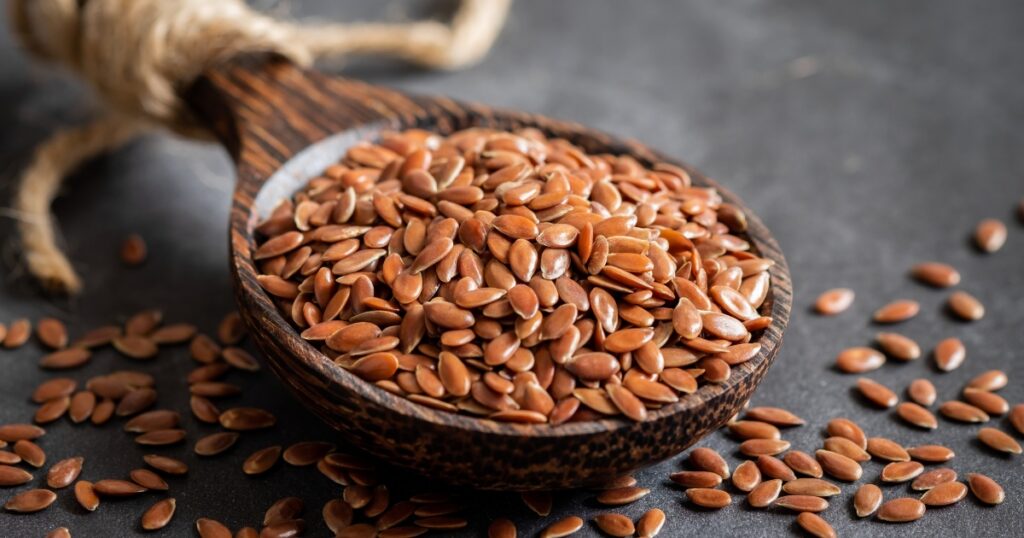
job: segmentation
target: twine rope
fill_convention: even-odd
[[[367,55],[394,57],[429,69],[455,69],[477,62],[486,54],[502,29],[511,0],[463,0],[449,25],[429,20],[404,23],[303,24],[274,19],[251,9],[240,0],[13,0],[9,2],[11,26],[24,47],[39,59],[64,67],[86,82],[99,95],[105,110],[102,116],[82,126],[60,130],[39,146],[21,177],[14,201],[23,252],[29,272],[50,290],[74,294],[80,291],[83,283],[57,242],[57,234],[50,208],[64,178],[81,163],[120,146],[143,133],[162,127],[191,138],[209,137],[178,96],[205,70],[230,58],[250,52],[276,52],[305,67],[317,59]]]

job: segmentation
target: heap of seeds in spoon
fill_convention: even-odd
[[[419,130],[384,135],[378,144],[358,144],[290,200],[283,201],[258,228],[262,239],[255,253],[262,285],[307,338],[342,367],[387,390],[433,408],[516,422],[556,424],[620,414],[641,422],[647,413],[696,390],[699,383],[725,382],[732,367],[756,356],[761,346],[751,336],[772,323],[758,312],[768,293],[771,261],[757,256],[743,237],[747,221],[739,207],[723,202],[716,190],[693,186],[685,169],[661,162],[648,169],[630,157],[588,154],[565,139],[549,139],[534,129],[512,133],[470,128],[445,137]]]

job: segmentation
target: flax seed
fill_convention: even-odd
[[[900,523],[916,521],[925,515],[926,505],[917,499],[909,498],[904,497],[890,500],[881,505],[878,511],[878,518],[883,521]]]
[[[988,427],[978,430],[977,439],[990,448],[996,451],[1011,454],[1022,454],[1022,448],[1020,444],[1009,435],[997,429]]]
[[[882,470],[881,475],[882,482],[897,483],[906,482],[915,478],[921,474],[924,468],[922,464],[915,461],[909,461],[905,462],[895,462],[887,464]]]
[[[166,456],[151,454],[143,456],[144,461],[150,466],[167,474],[178,475],[185,475],[188,471],[188,466],[183,462]]]
[[[959,367],[964,361],[966,357],[966,349],[962,342],[956,338],[948,338],[939,342],[934,349],[934,356],[937,367],[941,370],[946,372],[951,371]]]
[[[830,475],[837,479],[850,482],[858,480],[862,473],[862,469],[857,462],[843,455],[827,450],[817,450],[815,454],[825,473]]]
[[[874,405],[883,408],[890,408],[896,405],[899,399],[895,393],[889,388],[882,384],[867,378],[859,378],[857,382],[858,389],[863,396]]]
[[[926,379],[916,379],[908,386],[907,391],[910,398],[917,404],[921,406],[931,406],[935,401],[937,395],[934,385]]]
[[[993,392],[1004,388],[1008,382],[1008,378],[1005,372],[998,370],[990,370],[980,374],[973,378],[968,382],[967,387],[974,389]]]
[[[948,264],[937,262],[925,262],[916,265],[911,268],[911,276],[921,282],[934,287],[943,288],[954,286],[959,284],[961,278],[959,272],[954,268]]]
[[[944,416],[952,420],[969,423],[975,423],[986,422],[990,419],[989,415],[980,409],[972,405],[956,400],[951,400],[940,405],[939,412]]]
[[[914,360],[920,357],[921,350],[917,342],[901,334],[889,332],[881,332],[876,335],[876,342],[888,356],[898,360],[905,361]]]
[[[986,504],[993,505],[1001,504],[1005,499],[1005,493],[1002,487],[996,482],[987,476],[977,473],[970,473],[968,476],[968,484],[971,491],[977,499]]]
[[[798,512],[821,512],[828,508],[829,504],[826,500],[820,497],[808,495],[785,495],[779,497],[773,504],[780,507],[789,509]]]
[[[818,538],[835,538],[837,535],[835,531],[822,517],[810,512],[801,512],[796,519],[798,525],[808,533]]]
[[[953,470],[949,468],[940,468],[926,472],[915,478],[911,485],[912,489],[918,491],[927,491],[941,484],[957,481],[957,473]]]
[[[693,503],[704,508],[715,509],[721,509],[731,504],[731,497],[727,492],[716,489],[692,488],[686,490],[686,497]]]
[[[47,474],[47,486],[52,489],[60,489],[68,486],[76,480],[81,472],[84,460],[82,457],[72,457],[55,463],[49,470]]]
[[[1010,410],[1009,403],[1004,399],[998,395],[991,392],[968,387],[963,390],[962,395],[964,400],[968,403],[980,409],[991,416],[997,416],[1005,414]]]
[[[666,521],[666,516],[664,512],[658,508],[654,508],[649,510],[637,521],[635,531],[640,538],[652,538],[659,534]]]
[[[873,484],[863,484],[857,491],[854,496],[853,503],[856,515],[861,518],[869,516],[875,513],[881,504],[883,499],[883,494],[880,488]]]
[[[745,492],[749,492],[761,482],[761,474],[758,468],[754,462],[748,460],[739,465],[732,474],[732,483],[738,489]]]
[[[916,316],[920,310],[920,306],[916,301],[908,300],[897,300],[886,305],[875,311],[873,318],[876,323],[888,324],[902,322],[910,319]]]
[[[903,402],[897,406],[897,415],[906,422],[914,426],[925,429],[933,429],[937,428],[937,422],[933,414],[920,405],[910,402]]]
[[[778,479],[773,479],[761,483],[750,492],[747,497],[748,503],[755,508],[764,508],[770,506],[778,497],[782,487],[782,481]]]
[[[569,516],[554,523],[545,528],[541,534],[541,538],[560,538],[573,534],[582,528],[584,523],[582,519],[576,516]]]
[[[163,528],[168,525],[173,517],[176,507],[176,500],[173,498],[168,498],[157,502],[144,512],[141,519],[141,527],[145,530],[155,530]]]
[[[36,325],[36,333],[38,340],[47,347],[56,350],[66,347],[68,342],[68,336],[66,327],[61,321],[54,318],[46,317],[39,320]]]
[[[836,315],[848,309],[853,303],[855,296],[853,290],[842,288],[835,288],[820,294],[815,303],[815,308],[818,313],[824,315]]]
[[[30,513],[37,512],[49,507],[55,501],[57,497],[55,493],[49,490],[43,489],[33,489],[14,495],[5,503],[4,508],[10,512],[23,513]]]
[[[982,251],[988,253],[992,253],[998,251],[1005,243],[1007,236],[1007,228],[1001,221],[994,219],[985,219],[978,224],[974,232],[974,240],[978,248]]]
[[[868,438],[866,451],[873,457],[892,462],[910,461],[910,456],[906,449],[897,443],[888,439],[879,437]]]
[[[950,311],[958,318],[965,321],[975,321],[980,319],[984,316],[985,308],[979,300],[966,292],[962,291],[955,291],[949,297],[947,301],[947,305]]]

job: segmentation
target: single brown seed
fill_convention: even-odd
[[[532,511],[541,517],[545,517],[550,514],[553,502],[552,496],[550,492],[537,491],[535,492],[522,492],[521,498],[525,505]]]
[[[23,469],[4,464],[0,464],[0,487],[9,487],[24,484],[32,480],[33,476]]]
[[[637,535],[641,538],[652,538],[660,533],[666,521],[666,515],[661,509],[653,508],[644,513],[637,522],[635,528]]]
[[[856,461],[840,454],[826,450],[817,450],[815,454],[825,473],[830,475],[837,479],[852,482],[858,480],[862,473],[862,468]]]
[[[13,465],[21,462],[21,457],[11,452],[4,450],[0,450],[0,464],[9,465]],[[6,443],[4,443],[0,446],[6,446]]]
[[[904,523],[917,520],[924,516],[926,509],[925,504],[916,499],[904,497],[890,500],[881,505],[878,511],[878,518],[883,521]]]
[[[1022,448],[1020,444],[1009,435],[995,428],[986,427],[979,430],[977,436],[980,441],[993,450],[1010,454],[1022,454]]]
[[[68,348],[53,352],[42,357],[39,362],[39,366],[45,369],[62,370],[76,368],[83,365],[89,361],[91,357],[91,353],[87,348]]]
[[[867,451],[870,455],[876,458],[892,462],[910,461],[910,456],[904,447],[895,442],[885,438],[878,437],[868,438]]]
[[[722,477],[715,473],[706,471],[679,471],[681,472],[672,473],[669,477],[672,481],[686,488],[714,488],[722,483]]]
[[[841,371],[845,373],[862,373],[874,370],[882,366],[885,362],[885,356],[875,349],[866,347],[852,347],[844,350],[837,355],[836,362],[836,367]]]
[[[1011,410],[1009,414],[1009,421],[1017,431],[1019,434],[1024,435],[1024,404],[1016,404]]]
[[[765,422],[757,421],[739,420],[741,421],[730,422],[727,426],[732,434],[744,440],[751,439],[780,439],[781,435],[777,427]]]
[[[740,452],[748,456],[756,457],[762,455],[769,455],[773,456],[781,453],[789,449],[791,445],[789,441],[772,439],[750,439],[740,444]]]
[[[231,538],[231,532],[226,526],[219,522],[208,518],[201,518],[195,521],[196,530],[200,538]]]
[[[40,446],[29,440],[18,440],[13,446],[13,452],[19,456],[25,462],[34,467],[39,468],[45,464],[46,459],[46,455],[44,451]]]
[[[50,506],[56,500],[57,496],[54,492],[46,489],[33,489],[16,494],[5,503],[4,508],[10,512],[25,513],[31,513],[40,511]]]
[[[909,402],[903,402],[898,405],[896,409],[899,417],[911,425],[926,429],[933,429],[937,428],[937,421],[933,414],[923,407],[917,404]]]
[[[929,490],[943,483],[956,481],[957,477],[957,473],[953,469],[947,468],[939,468],[924,473],[917,477],[911,484],[912,489],[918,491],[924,491]]]
[[[165,491],[169,489],[168,484],[160,477],[155,473],[146,469],[134,469],[129,474],[132,481],[149,490]]]
[[[122,417],[127,416],[133,416],[155,404],[157,397],[157,393],[154,389],[147,387],[132,390],[125,395],[117,405],[115,409],[115,414]]]
[[[989,370],[978,375],[971,379],[967,384],[967,388],[993,392],[1004,388],[1008,382],[1008,377],[1005,372],[998,370]]]
[[[908,454],[914,459],[929,463],[936,463],[948,461],[955,457],[954,451],[944,446],[943,445],[921,445],[913,447],[907,449]]]
[[[167,474],[178,475],[185,475],[188,471],[188,466],[184,462],[166,456],[151,454],[143,456],[145,462],[152,467]]]
[[[931,406],[935,401],[937,396],[937,392],[933,384],[928,379],[916,379],[907,387],[908,396],[917,404],[921,406]]]
[[[304,509],[304,501],[298,497],[284,497],[276,501],[265,511],[263,521],[263,526],[268,526],[278,522],[296,519],[301,514]]]
[[[636,529],[632,520],[624,515],[615,513],[601,514],[594,517],[594,522],[601,531],[610,536],[617,537],[628,537],[633,535]]]
[[[883,494],[880,488],[873,484],[865,484],[860,486],[854,496],[853,503],[855,510],[857,516],[863,518],[871,515],[877,511],[883,499]]]
[[[966,349],[962,342],[956,338],[948,338],[939,342],[936,346],[933,352],[937,367],[941,370],[947,372],[957,368],[963,363],[966,357]]]
[[[221,344],[225,346],[230,346],[237,345],[244,338],[246,331],[240,315],[237,311],[232,311],[223,318],[218,325],[217,333],[217,337]]]
[[[942,483],[935,486],[922,495],[921,500],[925,505],[930,507],[939,506],[946,506],[954,504],[966,497],[968,489],[966,485],[960,482],[952,481]]]
[[[686,489],[686,497],[693,503],[704,508],[717,509],[723,508],[731,504],[731,497],[728,492],[716,489],[696,488]]]
[[[177,427],[180,421],[180,414],[175,411],[161,409],[139,414],[124,424],[124,431],[135,433],[144,433],[164,429],[169,429]]]
[[[1007,228],[1002,222],[996,219],[984,219],[976,227],[974,233],[974,240],[978,248],[982,251],[988,253],[992,253],[998,251],[1005,243],[1007,236]]]
[[[156,344],[146,336],[142,335],[128,334],[113,339],[112,343],[115,349],[125,356],[134,359],[144,360],[152,358],[156,356],[159,350]]]
[[[754,407],[746,410],[745,414],[747,419],[765,422],[778,426],[783,427],[804,425],[806,423],[803,419],[784,409],[773,407]]]
[[[890,408],[896,405],[899,400],[898,396],[890,389],[882,384],[867,378],[859,378],[857,382],[858,389],[863,396],[874,405],[883,408]]]
[[[597,500],[600,504],[611,506],[618,506],[632,503],[650,493],[649,489],[633,486],[604,490],[598,495]]]
[[[911,269],[911,276],[921,282],[937,288],[944,288],[958,285],[961,279],[959,272],[953,267],[947,264],[939,262],[924,262],[913,266]]]
[[[852,304],[855,298],[855,291],[845,288],[836,288],[824,292],[815,300],[815,308],[818,313],[824,315],[836,315],[848,309]]]
[[[728,479],[730,475],[729,467],[725,460],[715,450],[704,447],[700,447],[692,450],[689,456],[689,463],[697,470],[712,472],[718,475],[724,479]]]
[[[20,318],[11,323],[7,329],[3,339],[3,346],[8,349],[12,349],[17,348],[23,345],[27,342],[31,335],[32,328],[31,323],[28,319]]]
[[[47,474],[47,486],[53,489],[58,489],[66,487],[73,483],[78,477],[81,472],[84,461],[84,457],[72,457],[60,461],[51,466]]]
[[[197,441],[194,447],[194,452],[200,456],[213,456],[221,454],[232,447],[238,440],[239,434],[235,432],[218,432],[201,438]]]
[[[749,492],[761,482],[761,474],[755,462],[748,460],[739,465],[732,474],[732,483],[738,489],[745,492]]]
[[[798,473],[815,478],[821,478],[823,475],[823,471],[819,463],[810,455],[801,451],[793,450],[788,452],[784,455],[783,460],[792,470]]]
[[[908,320],[916,316],[920,309],[919,303],[911,300],[897,300],[886,305],[875,311],[873,318],[876,323],[882,323],[887,324],[900,322]]]
[[[898,360],[905,361],[914,360],[920,357],[921,353],[920,346],[913,340],[901,334],[889,332],[881,332],[876,335],[876,343],[888,356]]]
[[[837,418],[829,421],[826,427],[826,431],[830,436],[846,438],[853,442],[862,449],[866,448],[867,444],[867,438],[860,426],[851,420],[846,418]]]
[[[71,420],[76,424],[83,422],[91,417],[96,407],[96,396],[91,392],[87,390],[75,393],[71,398],[69,405],[69,409],[68,413]]]
[[[109,496],[127,496],[134,495],[148,491],[146,488],[134,482],[116,479],[105,479],[98,481],[92,485],[93,490],[100,495]]]
[[[980,409],[991,416],[993,415],[997,416],[1005,414],[1009,411],[1010,407],[1008,402],[1003,398],[996,394],[983,390],[975,389],[968,387],[963,390],[962,395],[964,400],[968,403]]]
[[[226,410],[219,415],[219,421],[222,427],[229,430],[240,431],[248,431],[269,428],[273,426],[276,422],[276,417],[268,411],[259,408],[247,407],[240,407]]]
[[[252,372],[260,370],[259,362],[250,353],[243,349],[238,347],[229,346],[222,349],[222,357],[226,363],[235,368],[241,370]]]
[[[146,510],[143,514],[141,520],[141,527],[145,530],[155,530],[163,528],[168,525],[173,517],[176,507],[176,501],[173,497],[159,501]]]
[[[98,508],[100,501],[91,482],[82,480],[75,483],[74,491],[75,497],[80,506],[91,512]]]
[[[985,311],[984,307],[980,301],[966,292],[962,291],[955,291],[949,297],[947,301],[947,306],[952,313],[959,318],[966,321],[975,321],[981,319],[984,315]]]
[[[824,498],[808,495],[785,495],[779,497],[773,504],[780,507],[789,509],[798,512],[821,512],[828,508],[828,503]]]
[[[312,465],[335,450],[335,445],[327,442],[308,441],[296,443],[288,447],[283,453],[283,457],[284,461],[293,466],[307,466]]]
[[[347,503],[340,499],[330,499],[324,506],[322,510],[322,515],[325,522],[330,531],[336,534],[353,523],[354,511]],[[383,525],[382,529],[388,528],[396,524],[402,520],[400,520],[394,523]]]
[[[282,448],[279,444],[258,450],[249,456],[243,463],[242,468],[244,473],[248,475],[256,475],[264,473],[271,469],[280,458],[282,452]]]
[[[0,425],[0,441],[9,442],[15,442],[21,440],[33,440],[43,436],[46,432],[43,428],[30,424],[11,423]]]
[[[74,379],[66,378],[54,378],[44,382],[37,386],[32,395],[32,401],[39,404],[58,398],[71,395],[77,387],[77,383]]]
[[[882,470],[881,475],[882,482],[897,483],[905,482],[917,477],[923,472],[924,468],[921,463],[914,461],[906,462],[895,462],[887,464]]]
[[[66,327],[61,321],[54,318],[46,317],[41,319],[37,322],[36,329],[36,333],[37,337],[42,344],[54,350],[61,349],[68,345],[68,336]]]
[[[63,396],[51,400],[45,403],[38,408],[34,416],[34,422],[41,424],[45,424],[56,421],[66,413],[70,406],[71,399],[67,396]]]
[[[52,530],[47,534],[45,538],[71,538],[70,531],[65,527],[59,527]]]
[[[939,412],[947,418],[957,421],[971,423],[987,422],[990,418],[988,414],[975,406],[955,400],[951,400],[943,403],[939,407]]]
[[[1002,487],[992,479],[985,475],[977,473],[970,473],[968,476],[968,484],[972,493],[982,502],[987,504],[994,505],[1001,504],[1005,499],[1005,493]]]
[[[824,449],[840,454],[857,462],[865,462],[870,460],[870,456],[867,451],[848,439],[843,437],[828,437],[823,443]]]
[[[141,235],[132,233],[126,237],[121,244],[119,253],[122,263],[128,266],[138,266],[145,262],[147,255],[147,247],[145,242]]]
[[[798,525],[808,533],[818,538],[835,538],[837,535],[834,529],[822,518],[816,514],[809,512],[801,512],[796,519]]]
[[[800,478],[783,484],[783,491],[788,494],[795,495],[807,495],[821,497],[828,497],[838,495],[841,491],[839,487],[825,480],[814,478]]]
[[[541,538],[560,538],[573,534],[582,528],[584,523],[582,519],[576,516],[569,516],[554,523],[545,528],[541,534]]]
[[[772,456],[766,455],[762,455],[757,458],[757,464],[763,476],[772,479],[779,479],[783,481],[788,481],[796,479],[796,476],[791,468],[781,460]]]
[[[750,492],[747,497],[748,503],[755,508],[764,508],[772,504],[778,497],[782,487],[782,480],[776,479],[772,479],[761,483]]]

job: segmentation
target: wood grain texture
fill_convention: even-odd
[[[439,98],[411,97],[395,91],[303,70],[277,58],[246,58],[206,73],[185,95],[199,117],[206,121],[234,157],[239,172],[230,217],[230,260],[240,312],[275,373],[307,407],[343,434],[343,439],[388,462],[446,482],[494,490],[559,489],[593,485],[675,455],[725,423],[747,401],[778,353],[791,308],[792,286],[784,256],[766,227],[732,194],[691,168],[636,142],[620,140],[573,123]],[[383,129],[426,128],[443,134],[473,125],[509,130],[529,126],[576,143],[589,152],[630,154],[646,165],[659,161],[673,162],[689,170],[695,184],[719,188],[724,200],[744,208],[748,217],[748,239],[759,254],[776,262],[770,270],[773,286],[760,311],[775,321],[760,337],[761,351],[754,359],[734,368],[728,382],[704,386],[678,403],[651,412],[644,423],[613,419],[548,426],[507,424],[433,410],[384,391],[346,372],[299,337],[256,282],[257,272],[252,259],[254,225],[279,199],[290,195],[310,177],[338,159],[355,140],[371,139]]]

